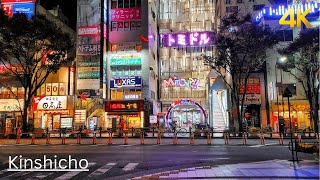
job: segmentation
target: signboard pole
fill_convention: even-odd
[[[290,107],[290,102],[289,98],[292,97],[292,93],[290,91],[288,87],[287,87],[284,92],[283,95],[283,97],[287,97],[288,103],[289,116],[289,120],[290,126],[289,124],[290,130],[290,141],[291,145],[292,159],[293,163],[295,160],[294,155],[293,138],[293,133],[291,120]]]

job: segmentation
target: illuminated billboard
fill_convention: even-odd
[[[17,1],[11,0],[5,0],[7,1],[2,1],[2,2],[1,6],[4,11],[10,17],[11,17],[15,14],[21,13],[25,14],[28,18],[31,18],[35,13],[35,6],[34,1],[28,0],[15,0]]]
[[[213,45],[215,40],[214,33],[212,32],[181,32],[183,33],[178,33],[162,34],[161,36],[163,44],[166,47],[187,46],[206,46]]]

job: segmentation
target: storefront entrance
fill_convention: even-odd
[[[190,100],[178,100],[180,101],[175,101],[172,106],[168,109],[168,111],[166,115],[166,122],[165,126],[168,128],[173,128],[171,127],[174,121],[178,126],[179,127],[183,127],[185,128],[191,125],[191,124],[198,128],[201,127],[205,127],[207,124],[207,120],[205,111],[199,104],[194,101]]]

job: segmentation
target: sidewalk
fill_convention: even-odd
[[[287,160],[268,160],[270,161],[265,161],[249,163],[244,163],[212,166],[198,167],[178,170],[170,171],[148,175],[140,177],[134,178],[131,180],[162,179],[168,179],[172,180],[183,179],[301,179],[319,179],[319,161],[307,160],[301,161],[298,163],[294,163]]]

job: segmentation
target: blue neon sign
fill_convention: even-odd
[[[261,10],[255,18],[256,22],[258,22],[263,18],[270,20],[277,20],[281,18],[288,10],[289,9],[294,9],[295,14],[296,14],[298,9],[300,9],[302,13],[306,11],[307,9],[311,9],[310,13],[305,17],[318,17],[319,15],[320,7],[319,9],[320,3],[316,3],[312,2],[309,3],[303,4],[285,5],[281,5],[274,7],[266,7]]]
[[[29,19],[30,18],[34,15],[34,8],[35,10],[34,5],[35,7],[34,3],[14,3],[12,6],[12,11],[13,15],[18,13],[22,13],[26,15]]]

